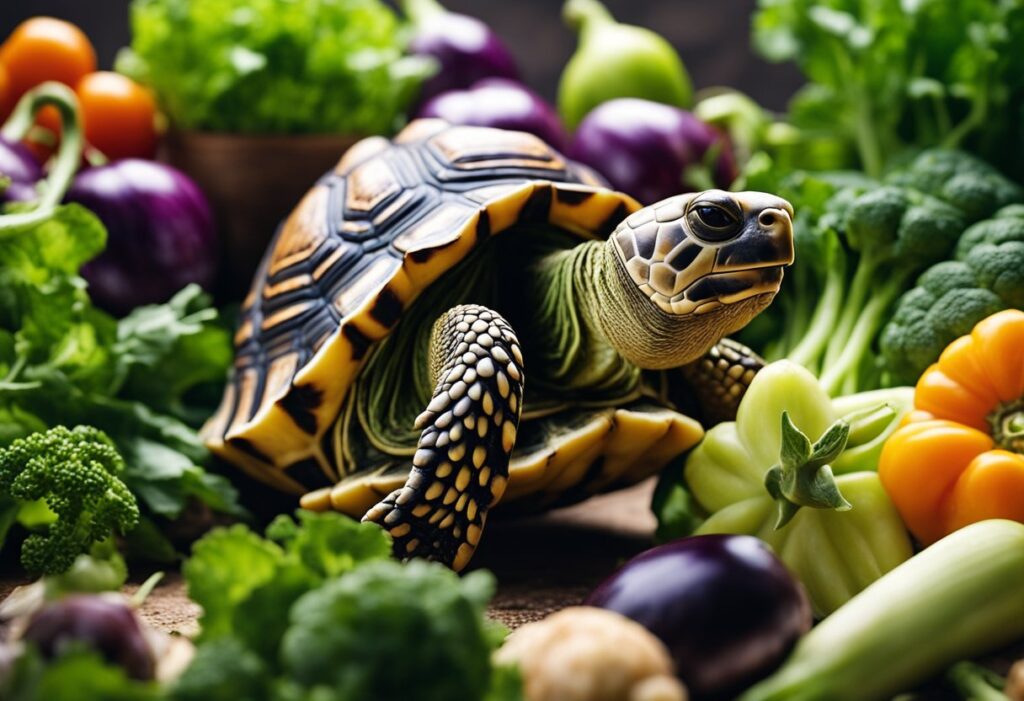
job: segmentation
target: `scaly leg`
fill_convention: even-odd
[[[509,323],[494,311],[478,305],[460,305],[443,314],[434,325],[430,343],[430,372],[436,387],[432,400],[416,421],[416,428],[422,430],[407,483],[369,510],[362,520],[377,522],[391,534],[398,557],[423,557],[443,562],[457,571],[465,567],[479,543],[488,509],[499,501],[507,485],[509,460],[515,443],[523,398],[523,363],[519,343]]]
[[[761,357],[741,343],[725,338],[720,341],[702,358],[681,368],[682,375],[696,399],[702,414],[702,420],[706,428],[721,422],[734,420],[740,402],[755,375],[765,364]]]

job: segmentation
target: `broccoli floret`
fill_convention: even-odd
[[[111,537],[114,531],[124,533],[135,527],[139,519],[139,511],[134,497],[116,475],[124,469],[124,462],[111,441],[103,432],[91,427],[80,426],[72,430],[59,426],[14,441],[0,452],[0,499],[8,502],[8,513],[17,508],[17,518],[39,530],[27,536],[22,546],[21,561],[26,570],[35,574],[58,574],[68,569],[79,555],[88,551],[93,544]]]
[[[1024,190],[985,162],[963,152],[951,150],[935,149],[926,151],[917,157],[908,168],[896,172],[887,179],[890,183],[915,189],[940,199],[962,210],[970,222],[978,221],[989,217],[998,209],[1008,204],[1024,201]]]
[[[936,264],[921,275],[915,288],[903,295],[891,320],[884,330],[881,339],[881,348],[887,371],[886,381],[891,384],[913,384],[924,370],[938,358],[944,348],[957,337],[968,333],[978,321],[1005,308],[1024,308],[1024,207],[1016,206],[999,211],[995,218],[977,223],[965,231],[957,248],[956,259]]]
[[[842,224],[847,243],[860,256],[844,302],[843,312],[829,342],[821,376],[823,386],[832,394],[856,391],[859,387],[858,374],[865,356],[885,321],[885,314],[916,273],[949,255],[967,224],[963,214],[956,208],[938,199],[914,190],[887,185],[859,196],[846,211]]]

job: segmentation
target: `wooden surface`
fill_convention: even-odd
[[[655,524],[649,505],[653,480],[630,489],[595,498],[569,508],[526,519],[508,520],[496,517],[489,523],[471,569],[486,568],[495,573],[499,587],[490,611],[492,617],[513,628],[563,607],[581,602],[593,587],[629,557],[649,547]],[[170,571],[145,602],[139,613],[153,626],[164,631],[192,635],[198,631],[197,619],[200,608],[188,599],[181,575]],[[7,578],[0,580],[0,599],[22,580]],[[134,591],[136,585],[129,585],[129,591]]]

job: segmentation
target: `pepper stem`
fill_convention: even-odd
[[[802,507],[833,509],[837,511],[849,511],[853,507],[841,494],[829,464],[835,460],[845,449],[850,431],[850,423],[841,419],[832,424],[813,445],[805,434],[794,425],[788,412],[782,412],[782,445],[779,463],[769,470],[765,479],[765,485],[769,493],[778,505],[777,530],[785,526]]]
[[[37,113],[46,106],[54,106],[60,114],[62,131],[60,147],[51,167],[44,192],[34,209],[0,216],[0,238],[13,235],[24,227],[34,225],[48,218],[65,194],[79,165],[83,148],[83,137],[79,125],[78,102],[74,92],[65,85],[53,81],[44,83],[29,91],[20,100],[8,120],[0,130],[0,137],[10,141],[20,141],[34,125]]]
[[[1024,397],[1015,401],[1002,404],[988,417],[994,440],[1001,448],[1024,455]]]

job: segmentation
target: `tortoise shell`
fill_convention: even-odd
[[[256,273],[235,338],[236,360],[221,405],[202,431],[209,448],[263,482],[304,497],[304,507],[335,508],[358,516],[406,479],[401,470],[353,475],[353,467],[340,465],[331,429],[338,421],[347,395],[374,346],[390,334],[417,296],[485,241],[519,223],[546,222],[583,239],[606,238],[639,204],[629,196],[607,189],[593,172],[568,161],[531,134],[476,127],[451,126],[440,120],[414,121],[391,142],[379,136],[365,139],[350,149],[333,170],[321,178],[282,225]],[[668,408],[648,405],[641,407],[616,406],[579,412],[547,425],[513,454],[506,501],[543,491],[547,503],[587,479],[589,492],[638,481],[699,440],[702,432],[698,423]]]

